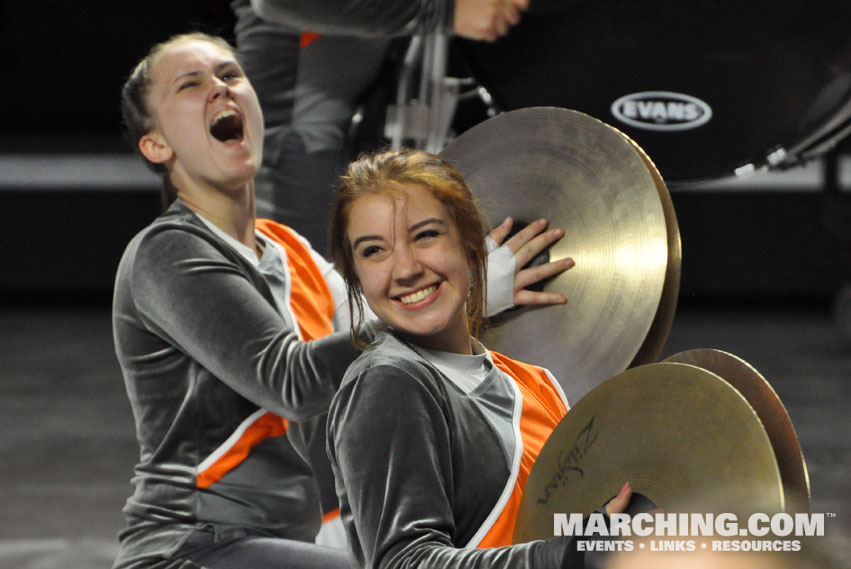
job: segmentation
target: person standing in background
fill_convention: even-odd
[[[326,232],[336,179],[358,150],[349,145],[350,127],[356,108],[377,85],[390,64],[389,57],[394,47],[414,34],[441,31],[474,40],[493,41],[506,34],[528,6],[528,0],[422,0],[407,2],[340,0],[303,1],[295,0],[233,0],[231,4],[237,19],[235,30],[237,48],[248,76],[257,91],[265,116],[266,135],[263,162],[255,182],[259,215],[287,224],[306,236],[319,252],[326,252]]]

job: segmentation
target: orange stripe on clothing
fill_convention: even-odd
[[[319,33],[306,31],[302,33],[300,39],[300,48],[304,48],[308,46],[316,40],[320,35]]]
[[[208,488],[241,463],[248,455],[252,448],[267,438],[286,435],[288,425],[288,420],[272,413],[267,412],[250,425],[238,440],[219,458],[210,466],[197,475],[196,486],[200,488]]]
[[[290,276],[290,308],[299,326],[300,338],[305,341],[319,338],[331,334],[334,303],[328,285],[315,263],[308,247],[287,227],[267,219],[257,219],[255,225],[262,233],[282,246],[285,252]],[[238,466],[248,455],[252,448],[267,438],[286,435],[288,420],[267,411],[250,425],[234,443],[211,465],[198,474],[196,485],[200,488],[207,488]]]
[[[491,352],[492,359],[497,367],[514,379],[523,399],[522,411],[520,421],[520,430],[523,448],[519,470],[514,489],[500,516],[477,546],[481,548],[497,547],[511,544],[516,519],[526,482],[537,458],[542,448],[554,429],[567,412],[567,407],[546,373],[542,368],[518,362],[495,352]]]
[[[334,312],[334,303],[327,283],[315,263],[308,248],[301,239],[286,226],[267,219],[257,219],[255,225],[257,229],[283,247],[287,255],[287,263],[291,277],[290,308],[299,324],[301,339],[305,341],[324,337],[332,332],[332,320]]]
[[[323,514],[322,519],[322,523],[325,524],[330,522],[340,517],[340,512],[339,508],[336,508],[327,512]]]

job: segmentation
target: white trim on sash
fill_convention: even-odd
[[[229,437],[219,447],[197,466],[197,472],[202,473],[214,464],[239,441],[248,428],[256,422],[261,417],[268,412],[264,409],[260,408],[245,419]]]
[[[569,411],[570,407],[569,403],[565,394],[559,382],[558,381],[549,370],[545,368],[541,368],[545,373],[550,382],[555,389],[559,395],[567,410]]]
[[[281,244],[258,229],[256,233],[262,237],[267,246],[271,246],[275,247],[280,257],[283,270],[284,297],[281,301],[281,308],[286,311],[292,324],[294,331],[302,341],[303,339],[298,321],[291,305],[291,289],[292,285],[289,270],[287,252]]]
[[[519,473],[524,446],[520,430],[520,421],[522,416],[523,398],[514,378],[495,366],[495,370],[508,380],[513,392],[515,400],[512,418],[512,428],[515,440],[514,453],[511,465],[511,469],[508,479],[501,495],[494,507],[472,538],[464,547],[469,548],[474,548],[478,546],[499,518],[513,493]]]

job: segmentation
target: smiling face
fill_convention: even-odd
[[[367,194],[352,201],[348,214],[347,239],[352,248],[354,266],[363,294],[372,310],[384,322],[404,335],[414,344],[429,348],[460,353],[470,353],[469,331],[466,318],[466,301],[470,287],[470,262],[466,255],[458,232],[444,205],[422,186],[407,185],[401,190]]]
[[[152,81],[148,95],[148,102],[154,118],[154,129],[140,139],[139,144],[143,154],[152,162],[166,165],[176,186],[182,190],[217,188],[227,190],[243,187],[251,181],[259,168],[262,157],[263,121],[258,99],[251,85],[231,52],[209,41],[190,39],[168,45],[152,60]]]

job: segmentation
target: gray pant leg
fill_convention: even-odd
[[[216,541],[212,532],[202,530],[194,533],[174,556],[175,562],[192,563],[204,569],[350,569],[351,565],[347,552],[310,543],[269,537],[247,537]]]
[[[384,62],[390,43],[390,39],[322,36],[300,50],[291,129],[283,139],[278,161],[270,165],[274,187],[273,204],[276,215],[307,237],[318,251],[326,253],[327,233],[337,182],[351,157],[347,136],[358,101],[377,76]]]

